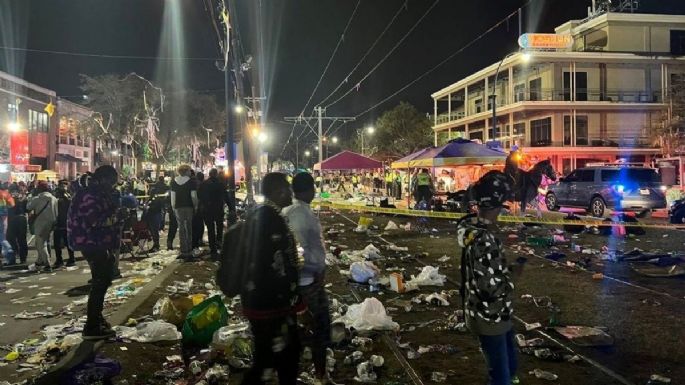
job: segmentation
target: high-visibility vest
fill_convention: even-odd
[[[425,173],[419,173],[417,177],[417,185],[420,186],[430,186],[431,184],[431,179],[429,174]]]
[[[351,180],[353,184],[357,184],[358,183],[358,179],[357,176],[352,176]]]
[[[392,174],[388,173],[387,175],[386,173],[385,181],[388,183],[392,183],[393,179],[393,178]]]

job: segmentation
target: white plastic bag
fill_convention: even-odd
[[[388,316],[383,305],[377,298],[367,298],[360,304],[354,304],[349,306],[344,316],[334,321],[345,323],[346,327],[362,331],[375,330],[399,330],[399,324],[393,321],[392,317]]]
[[[122,338],[144,343],[160,341],[172,341],[181,339],[182,335],[177,329],[175,325],[169,323],[161,320],[156,320],[154,321],[141,323],[135,327],[130,327],[120,326],[114,327],[118,335]]]
[[[398,225],[394,222],[393,221],[389,221],[384,230],[386,231],[397,230],[399,229]]]
[[[353,281],[359,283],[367,283],[371,279],[375,279],[379,273],[379,269],[371,262],[366,261],[362,262],[355,262],[350,265],[350,275]]]
[[[425,266],[419,274],[418,276],[412,276],[411,280],[407,282],[407,286],[411,287],[424,286],[443,286],[446,279],[446,275],[439,274],[439,268],[431,266]]]
[[[380,253],[380,250],[372,244],[368,244],[362,251],[362,254],[366,260],[374,260],[381,259],[382,257]]]

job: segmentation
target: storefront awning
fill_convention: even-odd
[[[72,162],[83,163],[84,161],[80,159],[69,154],[62,154],[58,153],[57,155],[56,153],[55,161],[66,162]]]

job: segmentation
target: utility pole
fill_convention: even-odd
[[[224,8],[224,22],[226,30],[226,38],[223,49],[224,53],[224,63],[225,97],[226,119],[226,141],[224,155],[227,161],[227,187],[229,214],[227,219],[229,224],[235,223],[237,219],[235,191],[235,160],[236,156],[233,145],[235,140],[235,128],[231,123],[230,104],[233,93],[233,88],[230,83],[231,70],[229,67],[230,63],[230,29],[229,12],[227,8]]]
[[[304,116],[286,117],[283,119],[286,121],[299,123],[304,122],[308,125],[311,120],[316,120],[318,123],[318,129],[317,133],[319,150],[318,153],[318,162],[322,167],[323,157],[323,120],[332,121],[333,124],[337,121],[350,122],[356,119],[353,117],[332,117],[324,116],[326,109],[318,105],[314,110],[317,116],[303,117]],[[323,182],[320,185],[320,192],[323,192]],[[320,175],[322,176],[324,170],[319,170]]]

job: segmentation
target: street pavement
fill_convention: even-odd
[[[28,345],[26,341],[33,339],[44,340],[43,334],[39,331],[50,325],[60,325],[85,315],[87,297],[89,290],[88,281],[91,277],[89,266],[83,257],[77,251],[75,267],[58,269],[49,273],[29,271],[27,265],[7,267],[0,271],[0,325],[3,331],[0,336],[0,379],[16,380],[18,365],[28,357],[23,357],[14,362],[3,362],[2,358],[9,352],[11,347],[21,343]],[[123,278],[114,280],[109,292],[110,298],[106,301],[104,314],[107,318],[122,308],[132,298],[139,295],[145,295],[145,286],[167,265],[175,258],[175,252],[162,252],[155,255],[156,259],[163,261],[160,266],[152,269],[146,263],[146,258],[133,258],[129,255],[124,255],[119,267]],[[29,265],[36,260],[36,251],[31,249],[28,258]],[[21,319],[15,318],[19,314]]]

